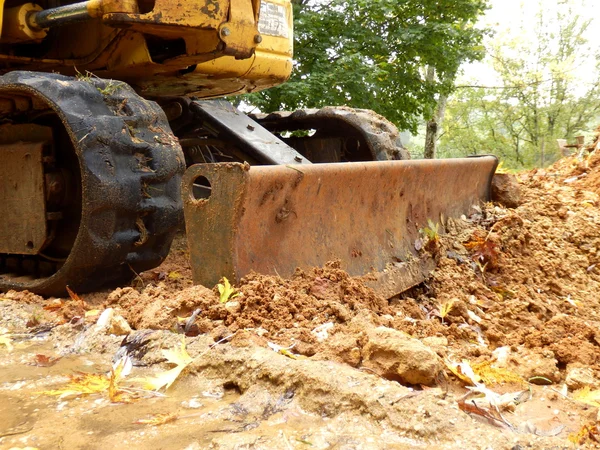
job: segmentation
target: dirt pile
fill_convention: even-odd
[[[393,429],[406,431],[408,438],[439,438],[425,425],[429,421],[449,432],[448,424],[436,415],[447,404],[473,414],[496,427],[507,428],[503,416],[484,416],[479,408],[456,399],[465,394],[462,383],[447,367],[450,362],[469,361],[473,367],[492,367],[540,384],[566,384],[565,390],[535,386],[527,403],[512,402],[510,422],[528,425],[518,433],[548,437],[560,435],[562,445],[569,433],[577,432],[595,413],[563,397],[576,389],[600,387],[600,143],[582,158],[565,158],[549,168],[516,175],[516,182],[521,192],[512,209],[501,204],[476,205],[468,216],[442,221],[434,255],[438,265],[426,282],[394,299],[381,298],[358,279],[349,277],[336,262],[306,271],[298,270],[290,280],[254,274],[243,279],[229,298],[221,304],[217,287],[192,286],[184,235],[179,237],[167,261],[160,268],[140,274],[131,286],[67,299],[44,299],[28,293],[5,293],[4,298],[21,302],[24,306],[6,302],[4,310],[9,316],[19,310],[19,327],[30,329],[52,320],[61,324],[74,345],[89,334],[101,310],[113,307],[115,316],[123,316],[134,330],[168,330],[187,335],[191,349],[195,338],[228,343],[203,351],[194,370],[223,379],[242,391],[257,382],[269,389],[297,389],[299,401],[312,412],[327,415],[337,406],[319,402],[314,393],[303,395],[303,389],[320,389],[316,380],[330,379],[333,390],[339,377],[327,378],[310,370],[330,370],[351,380],[354,368],[378,381],[373,389],[398,383],[419,391],[426,385],[442,391],[432,394],[424,416],[405,429],[386,416]],[[377,407],[367,396],[355,399],[351,385],[342,402],[378,420]],[[112,353],[122,339],[114,336],[80,348],[95,351],[101,347]],[[164,344],[155,340],[152,363],[159,361]],[[165,340],[174,346],[179,336],[159,331],[173,338]],[[471,436],[469,430],[456,430],[456,436]],[[505,183],[507,192],[515,186]],[[13,323],[0,321],[6,328]],[[459,421],[463,428],[472,424]],[[41,314],[34,306],[43,306]]]

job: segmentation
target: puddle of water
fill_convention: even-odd
[[[87,354],[62,357],[51,368],[29,365],[37,353],[55,358],[57,352],[49,342],[27,342],[17,344],[13,352],[0,360],[0,448],[29,447],[60,449],[152,448],[171,449],[235,448],[329,448],[332,441],[343,442],[350,448],[383,448],[375,444],[377,435],[382,429],[368,430],[357,426],[353,419],[341,417],[334,420],[325,419],[305,412],[291,399],[273,397],[265,390],[243,396],[234,389],[225,389],[220,385],[196,375],[190,375],[176,382],[165,397],[144,398],[129,404],[112,404],[106,393],[66,398],[44,395],[41,391],[62,388],[68,381],[68,376],[77,372],[104,373],[110,370],[108,355]],[[178,420],[159,426],[135,424],[136,420],[145,419],[157,414],[177,414]],[[157,369],[135,368],[128,378],[144,376],[155,373]]]

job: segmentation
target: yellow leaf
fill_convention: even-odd
[[[193,360],[187,352],[184,338],[182,338],[181,346],[179,349],[169,350],[163,350],[163,354],[169,363],[175,364],[175,367],[167,371],[161,373],[154,377],[150,377],[135,379],[134,381],[142,382],[145,389],[157,391],[164,387],[168,389],[179,376],[181,373]]]
[[[587,386],[574,392],[572,398],[577,401],[596,407],[600,407],[600,390],[592,391],[589,386]]]
[[[45,391],[41,392],[47,395],[62,396],[85,395],[100,393],[109,389],[110,383],[110,379],[104,374],[82,373],[70,377],[71,381],[62,389]]]
[[[587,444],[591,444],[596,443],[600,441],[600,431],[596,423],[585,424],[577,433],[571,433],[568,437],[569,441],[577,445],[581,446]]]
[[[10,353],[13,349],[12,340],[9,336],[10,335],[0,335],[0,345],[2,345],[6,346],[7,349]]]
[[[179,272],[175,271],[173,271],[168,274],[168,278],[176,280],[182,278],[182,276]]]
[[[125,363],[126,359],[122,358],[119,363],[115,369],[111,369],[111,375],[108,390],[110,400],[114,403],[128,403],[132,402],[132,398],[126,393],[120,390],[119,390],[118,386]]]
[[[85,317],[91,317],[96,316],[100,314],[100,310],[96,309],[92,310],[90,310],[85,312]]]
[[[492,362],[486,361],[481,363],[472,365],[473,372],[479,377],[484,384],[489,385],[495,385],[503,383],[510,383],[525,384],[525,380],[517,374],[506,369],[492,367]]]
[[[229,281],[226,277],[223,277],[223,283],[218,283],[217,287],[220,294],[220,299],[219,299],[221,303],[227,303],[229,300],[239,296],[239,293],[235,293],[235,289],[231,285]]]
[[[443,322],[444,319],[453,308],[457,301],[456,299],[453,299],[440,306],[439,311]]]

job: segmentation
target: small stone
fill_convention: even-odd
[[[227,301],[229,302],[225,303],[225,308],[231,313],[238,313],[240,310],[241,309],[240,304],[238,301]]]
[[[127,335],[131,333],[132,329],[126,320],[122,316],[118,315],[114,315],[107,333],[119,336]]]
[[[495,174],[492,180],[492,200],[509,208],[516,208],[522,203],[520,187],[514,175],[510,174],[506,174],[498,173],[500,174]]]
[[[565,382],[570,390],[575,390],[580,389],[586,387],[593,387],[598,384],[591,369],[586,367],[587,368],[580,368],[576,367],[568,370]]]
[[[182,402],[182,406],[185,408],[190,409],[198,409],[202,407],[204,405],[196,398],[192,398],[190,399]]]

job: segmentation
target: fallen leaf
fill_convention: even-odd
[[[60,299],[54,299],[48,303],[42,308],[45,310],[50,311],[54,311],[58,310],[62,308],[64,304],[64,301]]]
[[[166,414],[157,414],[152,416],[148,419],[140,419],[133,422],[135,424],[140,424],[151,425],[156,426],[165,424],[171,422],[173,422],[178,419],[178,415],[174,413],[170,413]]]
[[[218,283],[217,287],[220,294],[220,303],[226,303],[230,300],[240,295],[239,293],[235,293],[235,289],[231,285],[229,281],[226,277],[223,277],[223,283]]]
[[[517,374],[506,369],[494,367],[492,366],[492,362],[488,361],[485,361],[472,366],[473,371],[481,381],[487,385],[495,385],[505,383],[525,384],[525,380]]]
[[[110,383],[110,379],[104,374],[84,373],[80,373],[77,375],[70,376],[70,382],[62,389],[43,391],[42,394],[64,397],[68,396],[87,395],[100,393],[108,390]]]
[[[86,311],[84,316],[87,318],[87,317],[91,317],[96,316],[100,314],[100,310],[96,309],[92,310]]]
[[[171,279],[176,280],[182,278],[182,276],[179,272],[175,271],[173,271],[168,274],[168,278]]]
[[[142,383],[145,389],[157,391],[164,387],[168,389],[179,376],[181,373],[193,360],[187,352],[184,338],[182,338],[181,347],[173,350],[163,350],[162,353],[169,363],[175,364],[175,367],[167,371],[161,373],[154,377],[139,378],[131,381],[137,381]]]
[[[600,407],[600,390],[596,390],[592,391],[589,386],[587,386],[574,392],[573,391],[572,399],[595,407]]]
[[[108,389],[109,397],[112,403],[131,403],[133,400],[132,396],[122,390],[120,390],[118,386],[120,381],[122,377],[123,370],[127,361],[127,357],[120,359],[116,367],[117,368],[111,368],[111,374],[110,381]]]
[[[71,290],[69,286],[66,286],[67,293],[68,293],[70,298],[75,301],[82,303],[84,303],[84,300],[77,294],[73,291]]]
[[[577,445],[581,446],[587,444],[596,443],[600,443],[600,431],[596,423],[585,424],[577,433],[571,433],[568,437],[569,441]]]
[[[61,357],[51,357],[41,354],[36,354],[31,364],[36,366],[43,367],[50,367],[54,365],[57,361],[61,359]]]
[[[445,318],[453,308],[457,301],[456,299],[453,299],[440,306],[439,311],[442,322],[443,323]]]

